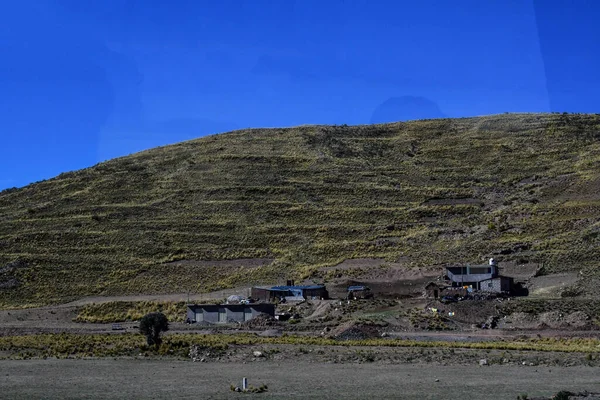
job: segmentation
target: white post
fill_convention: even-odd
[[[248,382],[246,377],[243,377],[242,382],[242,390],[246,391],[248,388]]]

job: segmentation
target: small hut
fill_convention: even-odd
[[[425,287],[425,295],[427,298],[431,298],[436,299],[440,297],[441,297],[441,293],[443,289],[440,285],[435,282],[429,282]]]

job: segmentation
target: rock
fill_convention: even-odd
[[[436,378],[435,381],[435,382],[439,382],[440,380]]]
[[[479,364],[480,366],[484,366],[488,365],[488,363],[487,359],[481,359],[480,361],[479,359]]]
[[[267,329],[259,334],[259,336],[264,337],[278,337],[282,335],[282,333],[280,330],[276,329]]]
[[[207,360],[205,358],[201,358],[200,361],[200,362],[204,362]]]
[[[494,329],[497,327],[498,317],[496,316],[489,316],[486,321],[485,324],[489,329]]]
[[[590,319],[589,315],[583,312],[579,311],[566,315],[565,320],[569,325],[574,327],[581,328],[585,327],[590,324]]]
[[[263,357],[263,353],[259,351],[254,351],[253,353],[254,357]]]

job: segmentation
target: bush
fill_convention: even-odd
[[[147,314],[141,319],[139,327],[141,333],[146,336],[148,345],[150,346],[154,345],[157,349],[159,347],[162,341],[160,337],[161,333],[169,330],[169,323],[167,317],[163,313],[157,312]]]

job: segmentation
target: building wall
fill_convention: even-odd
[[[251,297],[258,300],[263,301],[269,301],[271,298],[271,294],[269,290],[265,288],[261,288],[253,287],[251,290]]]
[[[495,278],[493,279],[487,280],[480,283],[480,290],[483,291],[490,292],[494,292],[496,293],[501,292],[501,282],[500,278]]]
[[[511,292],[511,278],[505,277],[498,277],[493,279],[481,282],[480,290],[483,291],[499,293],[502,292]]]
[[[189,306],[187,308],[186,318],[191,321],[195,321],[195,313],[193,308]]]
[[[196,319],[197,313],[202,313],[203,322],[212,323],[244,322],[248,317],[253,318],[264,313],[274,317],[275,311],[274,305],[268,304],[256,304],[254,305],[189,305],[187,311],[187,318],[193,321],[200,322]]]
[[[454,283],[459,285],[464,283],[465,284],[469,282],[479,282],[493,278],[493,274],[468,274],[460,275],[449,272],[447,274],[448,278],[454,282]]]
[[[258,308],[254,307],[251,306],[250,308],[252,312],[252,316],[253,318],[261,314],[265,314],[265,313],[271,316],[275,316],[275,309],[273,306],[272,311],[273,312],[269,312],[269,310],[265,310],[268,312],[264,312],[266,311],[262,309],[256,309]]]
[[[218,323],[219,319],[219,314],[218,310],[203,310],[204,318],[204,322],[213,323]]]
[[[513,283],[513,279],[509,277],[501,277],[501,290],[505,292],[509,292],[509,294],[512,290]]]
[[[328,293],[326,289],[324,288],[321,288],[317,289],[306,289],[303,291],[303,295],[307,300],[318,299],[322,298],[327,299],[328,297]]]
[[[233,310],[231,309],[227,309],[227,322],[244,322],[244,309],[237,309]]]
[[[430,286],[426,288],[426,296],[429,298],[438,298],[440,297],[440,293],[441,291],[439,287],[435,286]]]
[[[450,267],[446,268],[446,276],[457,285],[480,282],[491,279],[496,278],[498,275],[497,267],[493,266],[481,266]]]

